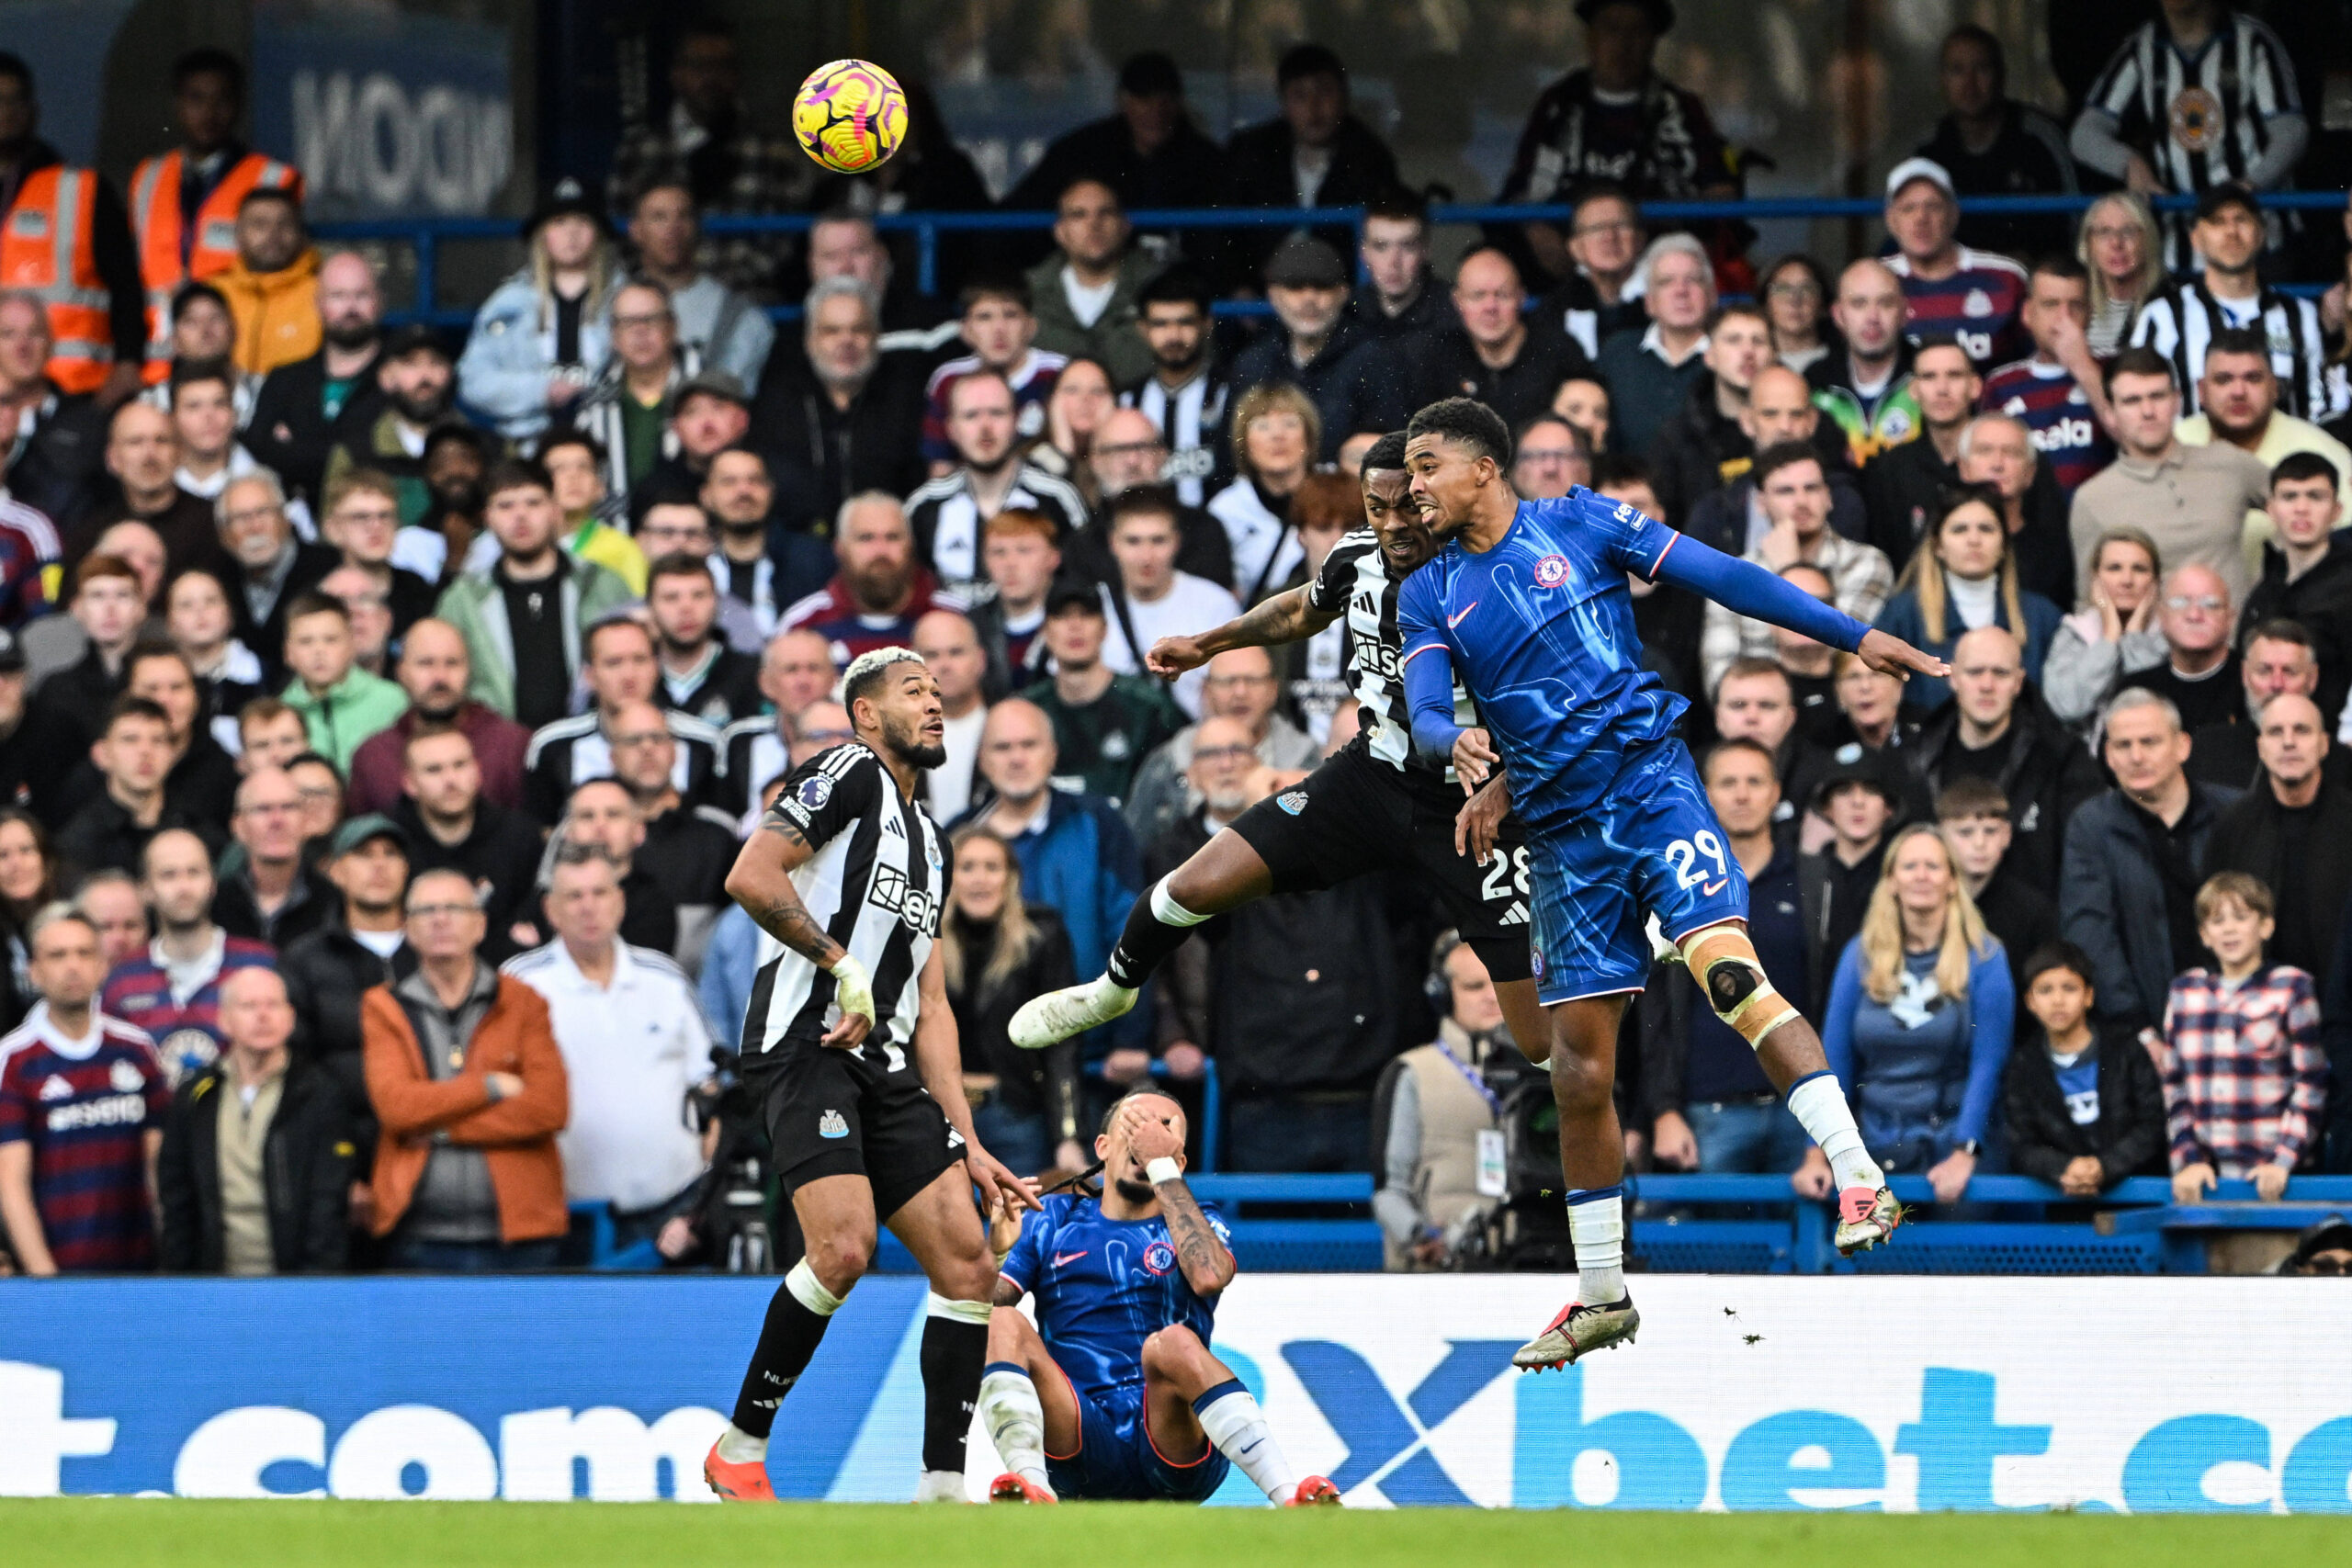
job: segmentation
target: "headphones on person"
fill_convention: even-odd
[[[1423,993],[1426,999],[1441,1017],[1450,1016],[1452,1008],[1452,980],[1445,968],[1446,961],[1453,953],[1465,944],[1458,930],[1450,928],[1438,934],[1431,947],[1428,972],[1423,980]]]

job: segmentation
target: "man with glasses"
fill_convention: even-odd
[[[1137,772],[1125,808],[1138,842],[1148,847],[1201,803],[1201,793],[1191,773],[1204,733],[1212,720],[1231,719],[1245,727],[1248,751],[1257,763],[1284,772],[1311,770],[1321,759],[1321,748],[1312,737],[1275,710],[1282,690],[1271,652],[1262,647],[1229,649],[1208,661],[1202,685],[1203,717],[1149,754]]]
[[[274,475],[257,472],[229,482],[215,503],[220,540],[230,558],[225,581],[238,637],[262,661],[266,687],[283,681],[288,606],[342,563],[336,548],[304,542],[296,536],[288,518],[284,494]]]
[[[2217,572],[2229,603],[2243,602],[2253,582],[2243,543],[2246,513],[2267,507],[2269,470],[2251,454],[2225,441],[2189,446],[2176,434],[2181,399],[2174,367],[2150,347],[2135,347],[2120,354],[2106,368],[2106,391],[2116,423],[2118,459],[2075,491],[2069,519],[2077,584],[2092,581],[2092,556],[2101,534],[2110,528],[2129,525],[2144,529],[2153,539],[2167,570],[2196,563]]]
[[[1187,484],[1175,474],[1181,468],[1153,422],[1138,408],[1120,408],[1108,415],[1095,433],[1088,456],[1099,500],[1091,525],[1058,542],[1077,570],[1101,580],[1108,580],[1115,571],[1106,544],[1111,510],[1122,495],[1139,488],[1168,484],[1178,500],[1179,548],[1177,569],[1228,588],[1233,575],[1230,540],[1222,523],[1186,496]]]
[[[413,570],[391,563],[401,526],[396,486],[390,477],[371,468],[347,471],[326,498],[319,529],[322,542],[341,551],[343,568],[365,574],[391,616],[390,642],[396,644],[417,621],[432,614],[437,592],[433,583]]]
[[[1512,488],[1525,500],[1559,499],[1579,485],[1590,486],[1592,471],[1591,448],[1584,434],[1557,414],[1545,412],[1525,422],[1516,431],[1511,476]]]
[[[648,588],[651,585],[651,562],[678,554],[709,564],[715,585],[718,581],[718,562],[727,558],[715,547],[709,513],[693,501],[662,500],[651,503],[636,527],[635,540],[649,563],[643,576]],[[729,593],[722,593],[718,602],[716,624],[728,648],[741,652],[755,652],[763,645],[759,615],[751,605]],[[817,553],[824,558],[830,574],[831,553],[816,545]]]
[[[222,858],[211,912],[213,922],[233,936],[266,942],[279,949],[329,921],[341,900],[333,885],[302,860],[302,805],[295,780],[282,768],[266,767],[250,772],[239,784],[231,829],[237,849]]]
[[[419,873],[408,889],[404,933],[418,967],[405,977],[367,992],[362,1003],[367,1083],[380,1128],[373,1170],[373,1227],[391,1269],[453,1273],[512,1272],[553,1268],[569,1222],[556,1135],[570,1114],[568,1078],[545,1000],[522,982],[501,976],[478,954],[485,934],[484,915],[463,874],[446,870]]]
[[[1561,282],[1539,302],[1538,313],[1556,321],[1589,357],[1598,355],[1600,343],[1621,329],[1641,327],[1645,323],[1639,298],[1627,295],[1647,239],[1637,205],[1623,187],[1604,179],[1587,186],[1576,202],[1565,251],[1572,266]]]
[[[673,421],[683,384],[699,369],[689,349],[682,352],[667,290],[658,284],[638,280],[622,287],[613,297],[611,318],[613,356],[601,375],[581,396],[570,423],[596,439],[606,454],[605,480],[610,493],[627,505],[635,489],[680,449]]]
[[[2239,656],[2231,640],[2235,620],[2235,601],[2219,574],[2209,567],[2191,563],[2172,570],[2164,581],[2158,609],[2158,626],[2166,647],[2166,659],[2147,670],[2124,675],[2120,685],[2147,689],[2165,698],[2178,713],[2184,732],[2191,735],[2206,726],[2245,722]]]

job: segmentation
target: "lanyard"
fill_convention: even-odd
[[[1487,1104],[1491,1114],[1499,1116],[1499,1098],[1487,1085],[1481,1075],[1455,1055],[1442,1037],[1433,1043],[1445,1059]]]

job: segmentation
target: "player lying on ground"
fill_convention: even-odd
[[[1440,547],[1408,494],[1401,431],[1378,441],[1363,460],[1362,487],[1369,526],[1349,532],[1333,547],[1314,581],[1276,595],[1243,615],[1196,637],[1159,638],[1146,660],[1154,673],[1170,679],[1232,649],[1284,644],[1313,637],[1345,615],[1349,629],[1348,673],[1360,705],[1359,735],[1298,786],[1259,802],[1136,901],[1102,977],[1030,999],[1011,1020],[1009,1038],[1023,1047],[1039,1049],[1125,1015],[1153,972],[1202,922],[1270,894],[1320,890],[1379,868],[1415,870],[1433,886],[1452,922],[1487,967],[1516,1043],[1536,1063],[1544,1060],[1547,1033],[1528,961],[1529,899],[1524,835],[1498,778],[1466,807],[1442,759],[1416,758],[1398,671],[1397,599],[1401,585]],[[1469,818],[1476,844],[1466,853],[1457,837],[1457,818]],[[1456,692],[1461,717],[1472,716],[1466,695]]]
[[[1173,1099],[1146,1089],[1114,1104],[1095,1144],[1103,1176],[1102,1195],[1055,1193],[1027,1220],[1001,1209],[991,1217],[990,1243],[1002,1250],[978,1413],[1008,1469],[991,1485],[992,1501],[1122,1500],[1204,1501],[1236,1463],[1278,1506],[1338,1504],[1340,1494],[1324,1476],[1295,1477],[1251,1393],[1209,1349],[1216,1299],[1237,1272],[1225,1226],[1193,1197],[1182,1177],[1185,1116]],[[1041,1331],[1017,1310],[1023,1295],[1035,1292]]]
[[[1847,615],[1759,568],[1722,554],[1581,487],[1557,501],[1521,502],[1509,484],[1510,436],[1500,418],[1483,404],[1457,397],[1419,410],[1407,429],[1410,488],[1444,547],[1408,581],[1398,609],[1414,743],[1428,757],[1451,759],[1466,790],[1505,761],[1515,810],[1527,825],[1535,896],[1532,970],[1551,1021],[1550,1062],[1580,1283],[1575,1301],[1514,1359],[1522,1367],[1557,1366],[1632,1336],[1639,1323],[1622,1278],[1622,1138],[1611,1098],[1616,1037],[1628,996],[1642,990],[1653,958],[1646,917],[1654,913],[1720,1018],[1756,1048],[1764,1069],[1829,1162],[1840,1190],[1835,1245],[1847,1255],[1891,1237],[1902,1213],[1863,1144],[1815,1031],[1773,988],[1747,934],[1747,886],[1676,728],[1687,704],[1643,668],[1626,573],[1668,583],[1849,652],[1882,672],[1944,674],[1944,663]],[[1475,696],[1484,728],[1457,722],[1456,680]]]
[[[812,1359],[831,1316],[872,1259],[878,1217],[908,1247],[932,1284],[920,1358],[926,1398],[920,1500],[963,1500],[966,1439],[986,1355],[995,1271],[972,1189],[995,1207],[1035,1208],[1035,1191],[980,1147],[962,1089],[960,1046],[935,943],[949,874],[941,832],[918,803],[919,773],[943,762],[944,715],[935,682],[919,655],[898,647],[861,655],[845,674],[843,695],[857,739],[823,751],[794,772],[740,855],[726,887],[766,934],[745,1021],[741,1073],[763,1104],[776,1176],[792,1201],[807,1247],[774,1296],[728,1427],[706,1459],[705,1478],[724,1501],[775,1500],[763,1462],[778,1407]]]

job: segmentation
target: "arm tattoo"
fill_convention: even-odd
[[[1206,1278],[1217,1280],[1221,1284],[1229,1279],[1230,1254],[1213,1231],[1187,1184],[1180,1178],[1158,1187],[1163,1220],[1167,1224],[1187,1281]]]
[[[763,829],[776,833],[797,847],[814,851],[806,837],[797,827],[779,810],[772,807],[763,816],[761,825]]]
[[[1274,595],[1220,629],[1224,635],[1213,637],[1218,650],[1251,647],[1271,647],[1287,644],[1309,634],[1311,615],[1305,587]]]
[[[757,924],[787,947],[824,968],[837,944],[792,893],[788,891],[757,908],[746,908]]]

